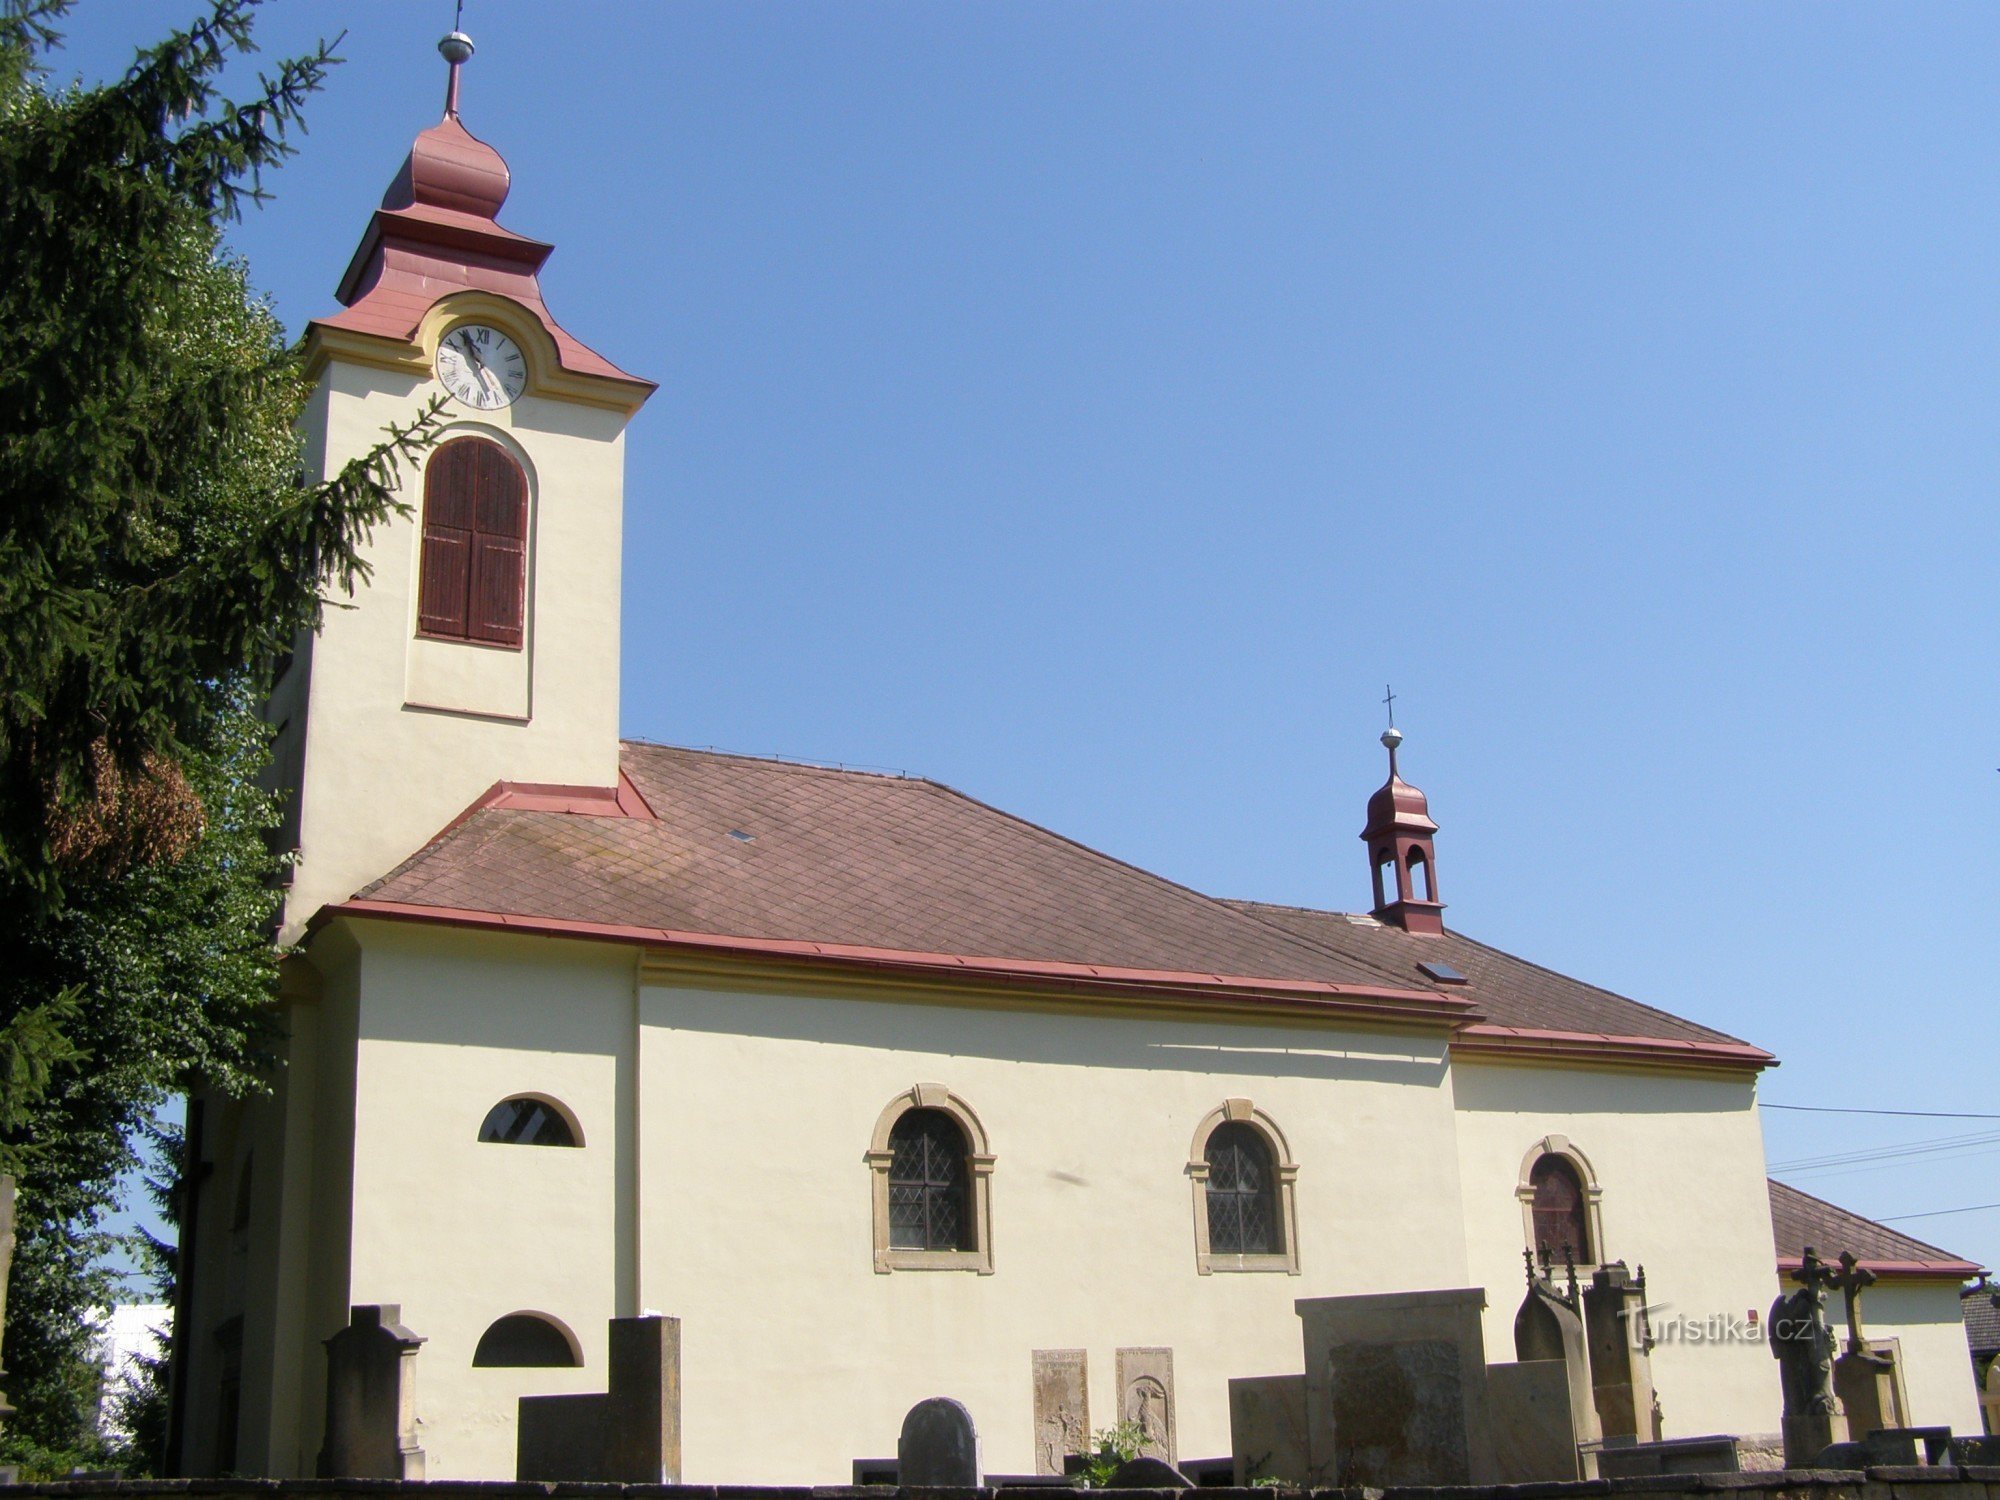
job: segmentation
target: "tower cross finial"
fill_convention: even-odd
[[[1395,727],[1393,705],[1396,696],[1393,692],[1392,687],[1385,685],[1385,698],[1382,700],[1387,708],[1388,714],[1388,727],[1392,729]]]

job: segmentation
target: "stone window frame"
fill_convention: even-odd
[[[1197,1270],[1199,1275],[1239,1272],[1301,1274],[1295,1190],[1298,1169],[1285,1136],[1275,1121],[1246,1098],[1231,1098],[1204,1116],[1194,1134],[1186,1171],[1191,1183]],[[1207,1158],[1208,1139],[1220,1125],[1230,1122],[1246,1123],[1263,1136],[1272,1156],[1282,1251],[1258,1255],[1213,1252],[1210,1247],[1207,1194],[1210,1167]]]
[[[864,1160],[870,1170],[873,1269],[878,1274],[912,1270],[954,1270],[993,1275],[994,1263],[990,1203],[990,1183],[995,1160],[984,1125],[965,1100],[938,1083],[919,1083],[894,1097],[879,1114]],[[963,1250],[917,1250],[892,1247],[890,1229],[890,1172],[894,1154],[889,1140],[895,1123],[905,1114],[916,1109],[934,1109],[952,1118],[968,1142],[968,1207],[972,1222],[973,1248]]]
[[[1532,1145],[1522,1160],[1515,1192],[1521,1207],[1524,1244],[1532,1253],[1536,1246],[1534,1218],[1534,1188],[1531,1181],[1532,1169],[1543,1156],[1553,1155],[1563,1159],[1576,1173],[1582,1185],[1586,1228],[1594,1258],[1576,1260],[1577,1271],[1587,1274],[1601,1266],[1606,1244],[1601,1216],[1602,1188],[1589,1158],[1564,1134],[1550,1133]]]

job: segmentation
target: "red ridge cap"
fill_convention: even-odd
[[[1907,1279],[1940,1279],[1963,1280],[1986,1274],[1986,1268],[1961,1260],[1923,1261],[1893,1261],[1862,1258],[1858,1264],[1879,1276]],[[1780,1274],[1797,1270],[1804,1264],[1799,1257],[1780,1257],[1777,1263]]]
[[[1256,999],[1307,1012],[1454,1025],[1478,1014],[1473,1000],[1432,991],[1064,962],[920,952],[810,941],[731,936],[643,926],[469,910],[359,897],[321,909],[308,926],[312,931],[337,914],[472,928],[670,947],[738,956],[780,958],[918,974],[972,974],[997,982],[1039,987],[1079,987],[1135,995]]]
[[[1452,1039],[1453,1052],[1572,1059],[1599,1058],[1608,1061],[1654,1061],[1760,1070],[1778,1064],[1774,1054],[1749,1044],[1555,1031],[1508,1027],[1481,1022],[1464,1026]]]

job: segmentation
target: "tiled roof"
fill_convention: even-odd
[[[435,920],[487,914],[624,933],[831,948],[884,961],[895,955],[1096,967],[1153,975],[1214,977],[1367,991],[1444,1021],[1476,1021],[1453,1045],[1528,1046],[1575,1053],[1574,1039],[1589,1040],[1599,1056],[1702,1054],[1703,1063],[1759,1067],[1770,1057],[1722,1033],[1562,976],[1453,933],[1420,938],[1368,918],[1212,898],[1106,856],[929,780],[626,742],[621,764],[653,816],[621,816],[607,794],[580,800],[557,788],[485,799],[392,873],[360,892],[347,909]],[[1470,983],[1445,987],[1416,968],[1423,958],[1451,963]]]
[[[1334,952],[1368,961],[1414,985],[1433,983],[1417,967],[1420,962],[1444,962],[1465,976],[1464,992],[1477,1002],[1490,1025],[1528,1030],[1652,1038],[1671,1041],[1736,1042],[1736,1038],[1542,967],[1452,931],[1432,936],[1416,935],[1366,916],[1241,901],[1230,903]]]
[[[1977,1274],[1980,1268],[1945,1250],[1827,1202],[1774,1179],[1769,1184],[1775,1246],[1780,1268],[1796,1267],[1808,1245],[1824,1260],[1833,1261],[1843,1252],[1854,1253],[1866,1267],[1879,1273],[1963,1277]]]
[[[2000,1306],[1996,1306],[1994,1299],[2000,1292],[1989,1284],[1965,1290],[1961,1296],[1961,1310],[1969,1345],[1974,1354],[1982,1356],[2000,1352]]]
[[[658,820],[491,808],[475,812],[359,896],[366,899],[749,938],[803,941],[876,949],[1316,981],[1391,989],[1431,989],[1359,957],[1345,959],[1184,887],[1117,861],[929,781],[627,742],[622,766]]]

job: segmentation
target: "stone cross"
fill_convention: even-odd
[[[1827,1276],[1826,1285],[1841,1290],[1845,1300],[1850,1352],[1861,1353],[1866,1351],[1860,1313],[1862,1291],[1876,1281],[1876,1275],[1861,1265],[1851,1251],[1844,1251],[1839,1256],[1840,1272]]]

